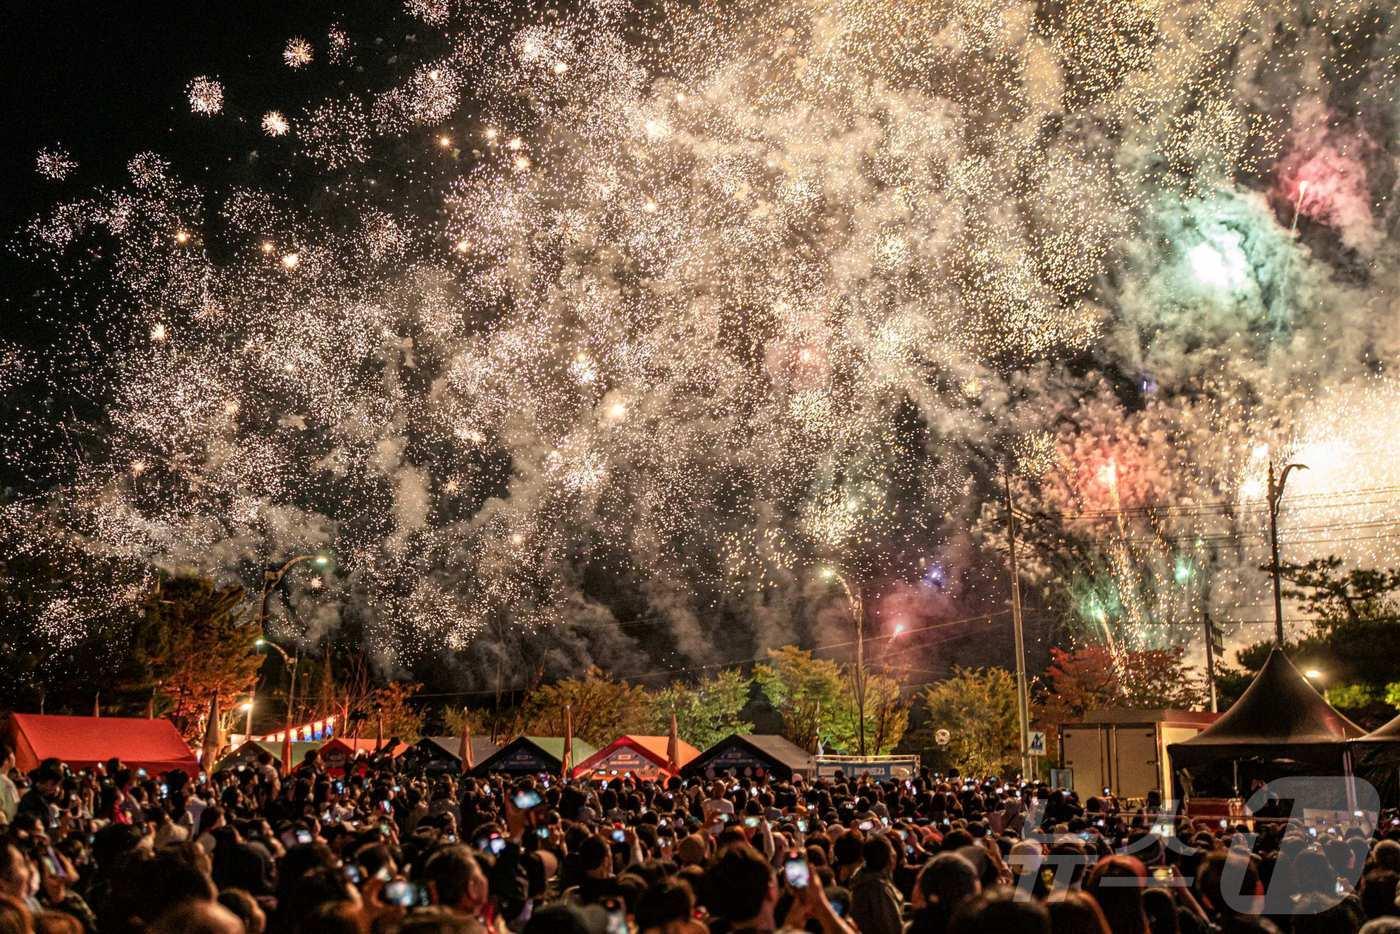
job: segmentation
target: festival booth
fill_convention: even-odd
[[[390,748],[387,742],[379,743],[374,739],[335,737],[320,747],[320,760],[329,775],[343,775],[357,757],[367,759],[376,756],[376,745],[380,746],[378,755],[387,755],[393,759],[398,759],[410,748],[408,744],[400,742]],[[293,756],[293,768],[301,766],[301,759]]]
[[[459,773],[462,769],[461,753],[461,737],[438,736],[422,738],[406,750],[401,758],[404,767],[413,770],[421,769],[430,773],[437,772]],[[497,752],[498,747],[487,738],[470,737],[472,763],[481,763]]]
[[[216,763],[215,770],[225,770],[242,766],[250,767],[256,764],[258,756],[264,752],[270,754],[274,763],[280,771],[283,743],[271,740],[248,740],[241,743]],[[321,749],[325,744],[322,740],[309,742],[292,742],[291,758],[293,766],[301,764],[307,752]]]
[[[180,769],[192,776],[199,772],[198,759],[169,719],[128,718],[27,714],[14,713],[10,716],[8,734],[15,752],[17,768],[24,773],[34,769],[45,759],[57,759],[75,769],[86,769],[115,757],[131,769],[142,768],[153,775]]]
[[[1185,797],[1246,797],[1254,780],[1266,781],[1288,776],[1339,776],[1349,774],[1348,740],[1361,736],[1363,731],[1328,704],[1280,649],[1275,647],[1249,687],[1234,705],[1195,737],[1167,746],[1173,772]]]
[[[699,755],[699,750],[682,740],[676,740],[676,769],[671,767],[669,749],[672,739],[668,736],[649,736],[625,735],[587,757],[577,757],[578,763],[572,774],[574,778],[593,779],[606,779],[629,774],[645,780],[654,780],[663,776],[673,777],[679,774],[679,770]]]
[[[1400,715],[1382,726],[1350,742],[1351,753],[1354,775],[1364,779],[1377,789],[1385,806],[1394,806],[1400,802]]]
[[[565,741],[563,737],[526,736],[522,735],[502,746],[491,755],[478,761],[473,774],[480,776],[497,773],[516,774],[540,774],[559,775],[563,767]],[[574,762],[594,754],[595,748],[575,737],[572,744],[572,753]]]
[[[754,734],[731,734],[708,748],[693,759],[681,769],[681,776],[688,778],[713,778],[727,772],[731,775],[760,778],[770,777],[781,781],[790,781],[794,774],[810,779],[815,773],[814,757],[780,735]]]

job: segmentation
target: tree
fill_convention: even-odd
[[[461,707],[448,707],[442,715],[447,735],[460,736],[464,723],[469,724],[473,736],[486,737],[492,742],[499,745],[519,734],[521,730],[521,709],[516,707],[494,708],[485,710]]]
[[[411,743],[420,738],[423,716],[411,706],[411,700],[423,687],[418,683],[393,681],[372,691],[366,700],[367,730],[369,737],[373,738],[376,728],[376,716],[382,722],[383,738],[386,743],[392,738]]]
[[[1019,718],[1015,677],[1003,668],[962,668],[954,665],[951,677],[926,689],[923,698],[930,714],[929,730],[947,729],[952,736],[946,751],[952,761],[965,772],[981,774],[1000,773],[1019,759]]]
[[[645,732],[651,719],[647,693],[644,688],[607,678],[597,667],[591,667],[582,678],[572,678],[539,687],[528,696],[522,706],[522,729],[527,734],[556,736],[562,735],[565,705],[571,705],[574,735],[599,747],[624,734]]]
[[[1334,624],[1344,621],[1374,620],[1395,615],[1397,608],[1390,595],[1400,589],[1400,570],[1355,568],[1340,574],[1343,561],[1336,555],[1299,564],[1284,563],[1280,565],[1280,576],[1292,586],[1283,592],[1286,597],[1299,601],[1303,612],[1318,619],[1321,624]]]
[[[903,737],[909,721],[909,706],[903,695],[902,688],[896,679],[882,675],[867,675],[866,688],[865,732],[868,753],[878,755],[889,754]],[[842,748],[856,750],[858,743],[856,713],[857,705],[849,694],[835,709],[839,719],[835,725],[832,741]],[[847,672],[846,683],[850,683],[850,676]]]
[[[840,725],[848,700],[849,684],[836,662],[814,658],[811,652],[789,645],[768,651],[769,663],[758,665],[755,670],[755,678],[766,698],[782,719],[784,734],[791,742],[808,751],[816,751],[820,738],[833,739],[842,732]]]
[[[692,685],[676,682],[657,692],[650,699],[652,717],[649,728],[650,733],[661,735],[668,734],[671,711],[675,711],[679,736],[701,750],[731,734],[752,732],[752,724],[741,719],[740,713],[748,701],[752,680],[737,669],[727,669],[705,678]]]
[[[130,695],[144,696],[155,692],[158,702],[187,737],[194,738],[198,731],[198,723],[211,697],[217,695],[225,705],[253,688],[263,658],[254,649],[259,627],[243,606],[245,592],[239,584],[221,585],[206,577],[191,574],[159,579],[141,603],[141,613],[131,637],[131,650],[120,688]]]
[[[1041,704],[1042,718],[1049,723],[1061,723],[1082,717],[1088,710],[1111,707],[1138,709],[1197,709],[1206,702],[1206,688],[1193,667],[1184,663],[1182,648],[1111,652],[1099,645],[1086,645],[1069,652],[1056,646],[1050,649],[1051,661],[1043,676],[1044,696]]]

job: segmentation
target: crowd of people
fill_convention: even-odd
[[[1156,797],[1129,806],[1107,795],[1086,798],[1043,785],[924,772],[901,780],[771,778],[723,774],[696,780],[626,776],[564,782],[550,775],[472,777],[425,769],[405,772],[387,757],[356,760],[343,770],[327,770],[314,752],[285,777],[270,756],[208,775],[150,774],[115,761],[78,771],[52,759],[19,776],[11,752],[0,747],[0,932],[248,932],[523,932],[527,934],[716,934],[781,931],[827,934],[1104,934],[1195,934],[1199,932],[1400,932],[1400,821],[1385,815],[1374,825],[1305,826],[1301,821],[1197,821],[1163,811]]]

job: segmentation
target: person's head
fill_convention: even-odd
[[[0,894],[8,895],[22,900],[29,895],[34,869],[17,846],[8,840],[0,841]]]
[[[0,774],[7,775],[15,766],[15,755],[13,750],[8,744],[0,743]]]
[[[1139,860],[1132,856],[1116,855],[1102,860],[1095,864],[1085,881],[1084,888],[1098,903],[1114,934],[1145,934],[1147,927],[1146,917],[1142,904],[1142,893],[1146,883],[1146,870]]]
[[[833,844],[833,856],[834,864],[838,867],[850,867],[858,864],[862,861],[864,846],[863,836],[855,831],[850,831],[836,838]]]
[[[692,918],[695,906],[694,894],[687,883],[673,879],[665,879],[645,890],[635,904],[634,913],[638,930],[642,932],[662,928],[671,923],[687,922]]]
[[[266,927],[266,916],[260,905],[247,891],[240,889],[227,889],[219,893],[217,900],[220,905],[232,913],[243,923],[246,934],[262,934]]]
[[[1258,914],[1263,905],[1262,890],[1256,863],[1248,851],[1237,848],[1228,851],[1218,850],[1208,854],[1197,877],[1196,884],[1199,895],[1206,908],[1226,917]]]
[[[890,870],[894,862],[894,852],[890,843],[883,834],[875,834],[866,839],[862,848],[862,857],[865,870],[876,873],[883,872]]]
[[[1172,893],[1166,889],[1152,886],[1143,892],[1143,906],[1151,934],[1179,934],[1180,924],[1177,914],[1177,905]]]
[[[489,893],[487,880],[474,856],[465,846],[453,845],[435,852],[424,865],[423,876],[434,904],[468,912],[474,911],[486,903]]]
[[[580,869],[590,876],[603,877],[608,877],[612,875],[612,853],[610,844],[600,836],[594,835],[586,838],[580,843],[578,851],[578,864]]]
[[[1038,902],[1023,896],[1014,888],[997,888],[984,891],[964,901],[954,913],[947,929],[948,934],[1051,934],[1050,918],[1046,908]]]
[[[1087,893],[1073,889],[1066,889],[1050,897],[1046,902],[1053,934],[1117,934],[1110,927],[1097,901]]]
[[[950,913],[963,901],[977,894],[982,889],[975,867],[964,857],[956,853],[940,853],[927,863],[919,874],[914,895],[916,903],[940,905],[946,913]]]
[[[711,911],[721,915],[733,924],[764,918],[765,912],[770,912],[777,898],[777,889],[774,874],[767,861],[748,844],[736,844],[723,851],[707,874],[707,887]]]

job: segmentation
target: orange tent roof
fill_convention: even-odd
[[[321,748],[322,757],[336,748],[348,750],[352,756],[361,752],[371,755],[375,752],[376,741],[372,738],[359,738],[335,737],[325,743]],[[391,749],[388,749],[388,743],[386,739],[380,752],[387,750],[392,757],[397,758],[410,748],[408,744],[400,742]]]
[[[607,771],[647,773],[656,772],[671,774],[668,761],[669,736],[652,736],[624,735],[580,762],[573,772],[575,777],[585,777],[594,772]],[[699,754],[699,750],[682,740],[678,740],[678,767],[682,767]]]
[[[10,716],[9,733],[14,744],[17,767],[23,771],[33,770],[43,759],[56,758],[73,768],[87,768],[115,757],[131,768],[143,768],[153,775],[181,768],[193,776],[199,769],[197,759],[174,725],[166,719],[102,717],[26,714],[15,713]]]

